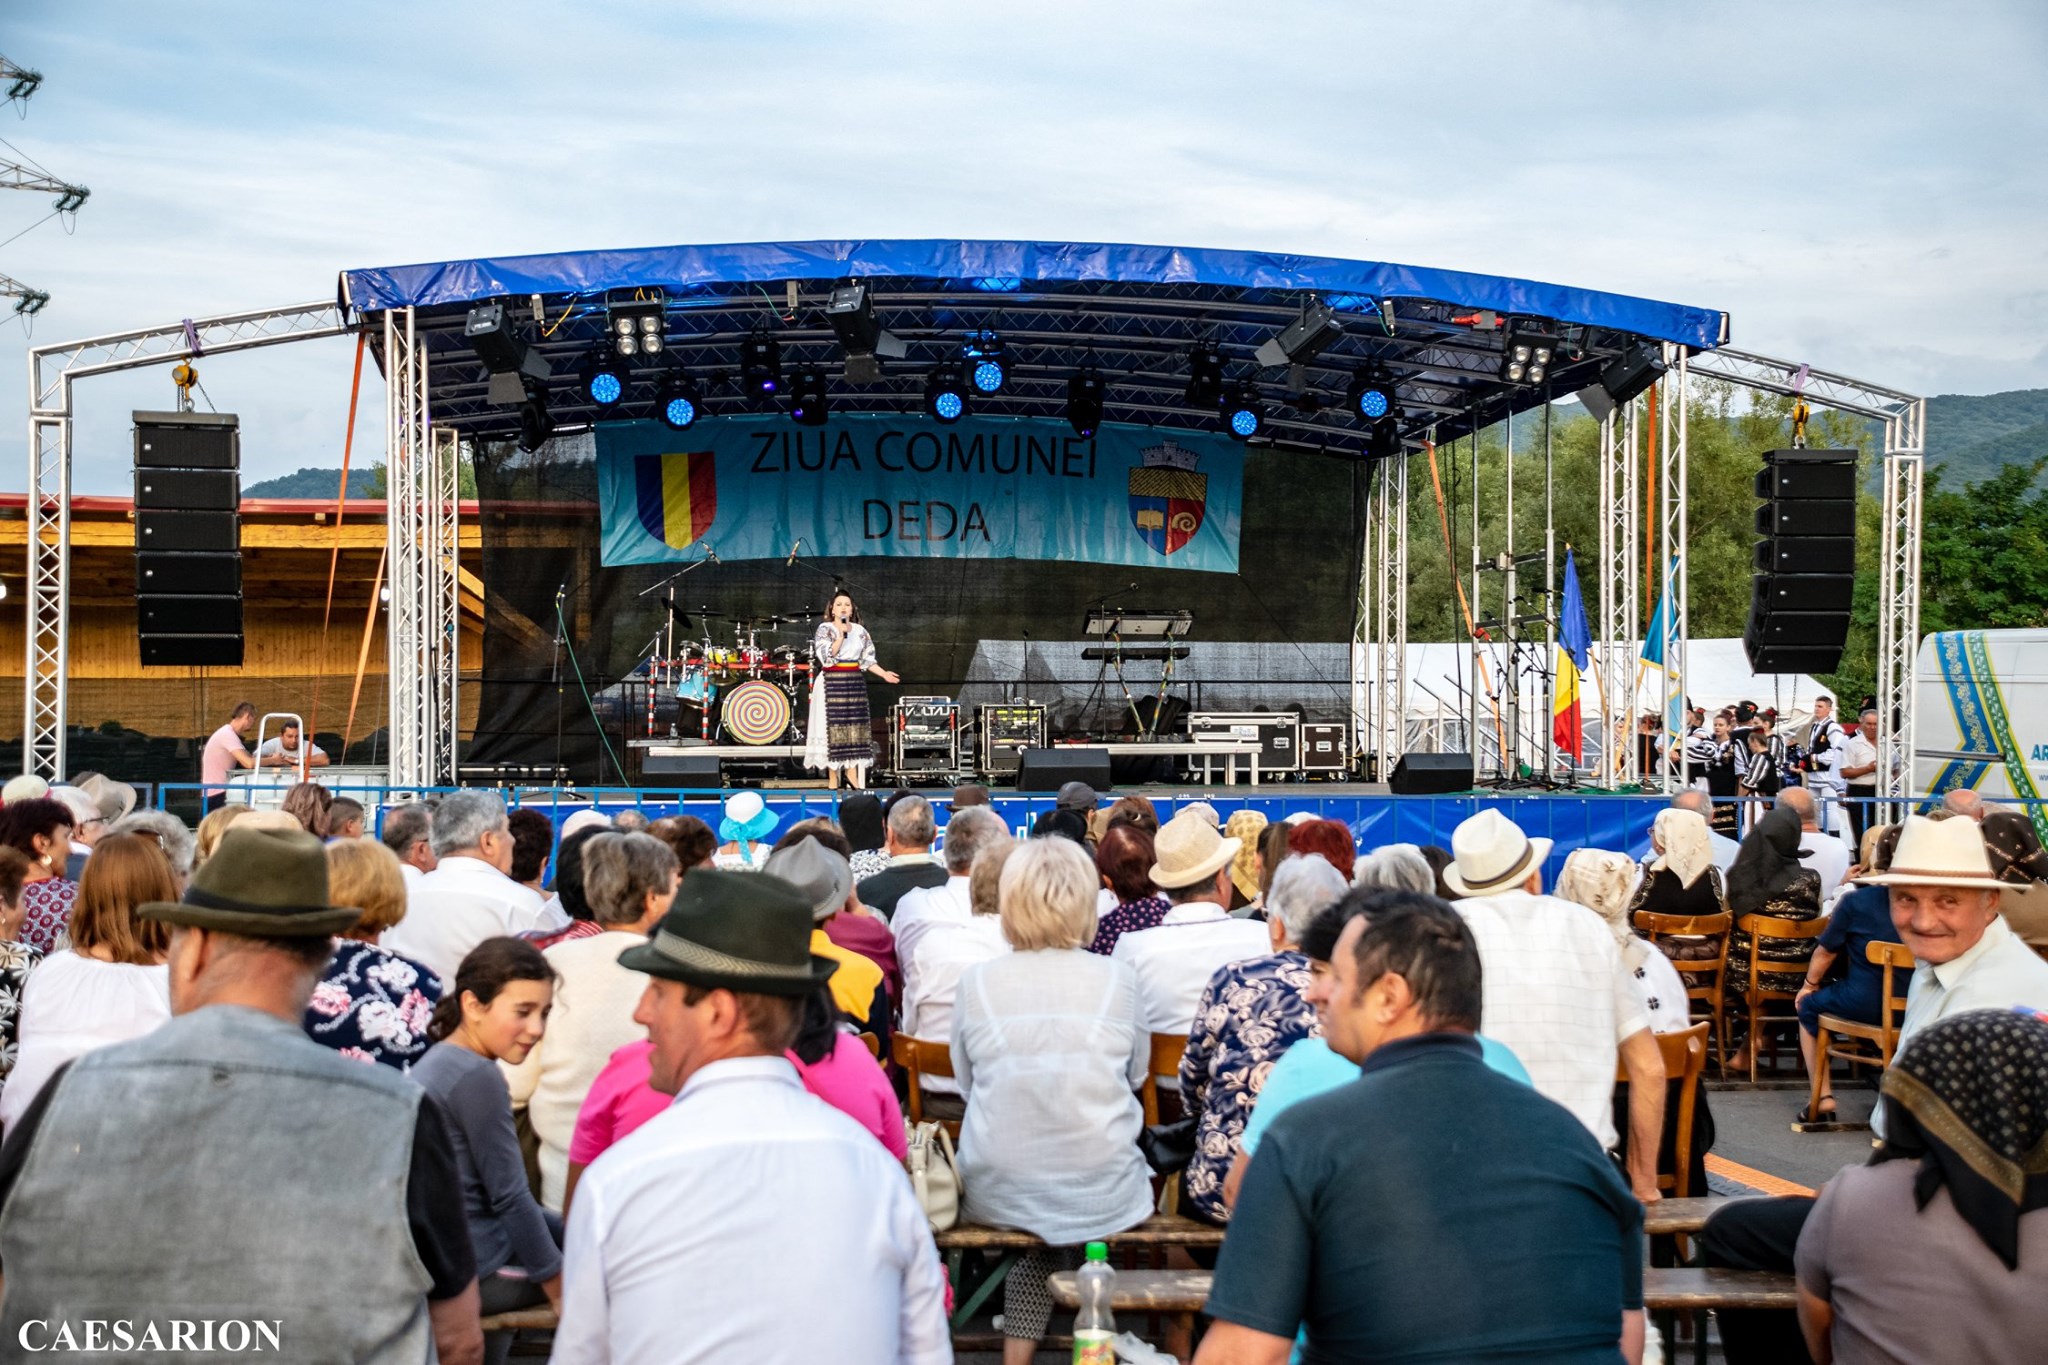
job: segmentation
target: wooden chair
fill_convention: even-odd
[[[1150,1059],[1147,1074],[1140,1091],[1145,1125],[1149,1126],[1161,1123],[1159,1097],[1158,1076],[1177,1077],[1187,1041],[1186,1035],[1154,1033],[1150,1035]]]
[[[881,1060],[881,1042],[879,1036],[870,1032],[861,1032],[857,1036],[874,1058]]]
[[[1689,1198],[1689,1169],[1699,1080],[1705,1069],[1709,1021],[1702,1021],[1687,1029],[1655,1034],[1668,1083],[1679,1083],[1674,1134],[1675,1173],[1658,1170],[1658,1188],[1678,1198]],[[1626,1070],[1617,1062],[1617,1082],[1629,1080]]]
[[[1748,1016],[1748,1067],[1751,1084],[1756,1082],[1757,1059],[1764,1031],[1771,1026],[1798,1028],[1796,1013],[1768,1014],[1763,1006],[1780,1001],[1791,1004],[1804,980],[1808,964],[1804,959],[1794,962],[1767,961],[1762,954],[1762,939],[1816,940],[1827,925],[1826,917],[1795,920],[1753,913],[1740,918],[1736,925],[1750,935],[1750,960],[1744,995]],[[1774,1071],[1777,1064],[1778,1046],[1774,1040],[1771,1050]]]
[[[1635,913],[1633,923],[1659,951],[1663,951],[1683,977],[1709,977],[1705,983],[1687,986],[1690,1019],[1710,1021],[1720,1070],[1725,1072],[1727,1066],[1725,1013],[1726,975],[1729,940],[1734,918],[1730,913],[1696,916],[1679,916],[1644,910]],[[1716,950],[1711,958],[1679,959],[1666,948],[1667,941],[1684,938],[1705,938],[1713,943]],[[1704,1006],[1704,1010],[1691,1008],[1693,1003]]]
[[[913,1124],[925,1121],[921,1081],[925,1075],[949,1079],[954,1075],[949,1043],[918,1039],[898,1032],[892,1038],[892,1058],[905,1071],[908,1082],[908,1117]],[[936,1119],[957,1142],[960,1135],[959,1120]]]
[[[1915,963],[1910,951],[1899,943],[1873,942],[1866,947],[1866,959],[1882,969],[1882,1001],[1880,1021],[1874,1025],[1826,1014],[1818,1016],[1815,1059],[1807,1115],[1816,1115],[1823,1080],[1828,1077],[1833,1059],[1845,1060],[1852,1066],[1873,1065],[1882,1070],[1891,1065],[1907,1004],[1907,990]],[[1831,1129],[1863,1129],[1870,1125],[1835,1121],[1807,1126]]]

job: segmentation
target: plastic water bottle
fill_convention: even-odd
[[[1084,1262],[1077,1275],[1078,1310],[1075,1323],[1073,1365],[1115,1365],[1115,1354],[1112,1342],[1116,1332],[1112,1308],[1116,1277],[1115,1269],[1108,1262],[1106,1242],[1087,1243]]]

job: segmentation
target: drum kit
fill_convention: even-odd
[[[807,607],[797,613],[742,617],[700,608],[693,619],[670,599],[665,602],[671,617],[670,641],[679,629],[684,639],[650,662],[655,691],[671,689],[679,709],[672,733],[684,729],[694,708],[700,739],[759,747],[802,742],[801,720],[814,667],[808,646],[778,645],[762,637],[811,628],[817,613]],[[729,623],[733,642],[727,647],[713,635]],[[687,637],[701,629],[698,639]]]

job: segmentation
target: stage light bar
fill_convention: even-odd
[[[1556,353],[1558,338],[1534,322],[1510,322],[1506,331],[1499,374],[1502,379],[1512,384],[1537,385],[1544,382]]]
[[[519,443],[521,449],[529,453],[538,450],[553,434],[555,425],[547,408],[545,385],[537,381],[529,381],[524,385],[526,397],[519,409],[520,438]]]
[[[610,355],[599,352],[591,355],[585,363],[580,374],[580,388],[586,400],[603,409],[613,408],[624,398],[627,378],[626,367]]]
[[[741,379],[743,392],[756,400],[771,399],[780,392],[783,384],[779,342],[770,335],[756,332],[741,345]]]
[[[658,395],[656,409],[660,418],[670,429],[679,431],[688,429],[703,412],[702,399],[696,386],[687,376],[678,375],[665,382]]]
[[[1353,417],[1370,424],[1378,424],[1393,414],[1397,397],[1396,387],[1390,377],[1376,367],[1368,367],[1359,371],[1348,391],[1347,405]]]
[[[962,359],[969,381],[976,392],[986,396],[1001,392],[1007,382],[1007,367],[1003,343],[995,332],[983,331],[969,334],[962,347]]]
[[[1215,407],[1222,401],[1224,389],[1224,364],[1220,351],[1213,344],[1194,347],[1189,354],[1189,378],[1185,393],[1185,401],[1190,406],[1198,409]]]
[[[1103,418],[1106,387],[1098,372],[1091,367],[1078,372],[1069,379],[1065,415],[1077,436],[1088,438],[1095,435]]]
[[[653,290],[653,297],[609,302],[607,306],[607,329],[615,355],[627,359],[658,356],[665,348],[665,295]]]
[[[1312,300],[1305,304],[1301,315],[1296,321],[1262,344],[1255,353],[1257,364],[1269,368],[1305,363],[1313,359],[1341,333],[1342,325],[1336,311],[1319,300]]]
[[[953,423],[966,414],[969,408],[966,386],[961,381],[959,371],[952,366],[943,366],[929,376],[924,393],[924,405],[930,416],[943,423]]]
[[[1222,402],[1221,409],[1229,433],[1238,440],[1248,440],[1262,431],[1265,418],[1264,405],[1250,388],[1241,385],[1232,389]]]
[[[813,367],[796,370],[791,378],[791,418],[801,426],[822,426],[829,416],[829,399],[824,372]]]

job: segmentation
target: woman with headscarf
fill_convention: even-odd
[[[1671,808],[1658,812],[1652,827],[1653,858],[1647,865],[1628,908],[1630,915],[1639,910],[1672,915],[1695,916],[1719,914],[1724,909],[1725,891],[1719,869],[1714,866],[1708,824],[1700,814],[1691,810]]]
[[[1888,889],[1881,885],[1856,885],[1837,900],[1815,949],[1794,1005],[1801,1027],[1799,1041],[1809,1075],[1814,1072],[1817,1056],[1818,1019],[1823,1014],[1874,1025],[1880,1022],[1884,1008],[1882,967],[1867,960],[1867,949],[1872,942],[1900,942],[1899,934],[1892,921]],[[1866,873],[1887,870],[1902,826],[1894,825],[1870,830],[1865,838],[1870,847],[1863,860]],[[1819,1098],[1809,1108],[1800,1109],[1798,1123],[1828,1122],[1836,1113],[1830,1075],[1819,1076]],[[1825,981],[1829,971],[1839,958],[1844,968],[1837,980]],[[1904,992],[1903,980],[1894,987]]]
[[[2048,1017],[2019,1009],[1970,1011],[1937,1021],[1913,1036],[1883,1078],[1881,1103],[1887,1107],[1885,1138],[1867,1165],[1842,1170],[1825,1186],[1801,1230],[1796,1252],[1800,1321],[1815,1362],[1983,1362],[2039,1359],[2048,1333],[2048,1212],[2048,1034]]]
[[[1742,1041],[1735,1023],[1739,1022],[1746,1032],[1747,1016],[1737,1007],[1748,980],[1752,948],[1749,933],[1739,926],[1741,918],[1755,914],[1791,920],[1810,920],[1820,915],[1821,875],[1800,862],[1802,827],[1798,814],[1781,803],[1762,816],[1742,842],[1727,878],[1727,901],[1738,922],[1730,937],[1727,970],[1731,1045]],[[1782,964],[1810,963],[1815,940],[1792,940],[1766,937],[1754,947],[1764,960]]]
[[[2012,930],[2037,950],[2048,943],[2048,855],[2027,813],[1997,808],[1984,816],[1981,825],[1992,870],[2007,887],[2001,899],[2001,912]]]
[[[1239,852],[1229,868],[1232,888],[1231,913],[1241,918],[1250,917],[1263,908],[1264,892],[1259,861],[1259,837],[1270,822],[1264,813],[1249,809],[1240,809],[1229,816],[1224,828],[1224,836],[1239,838]]]

